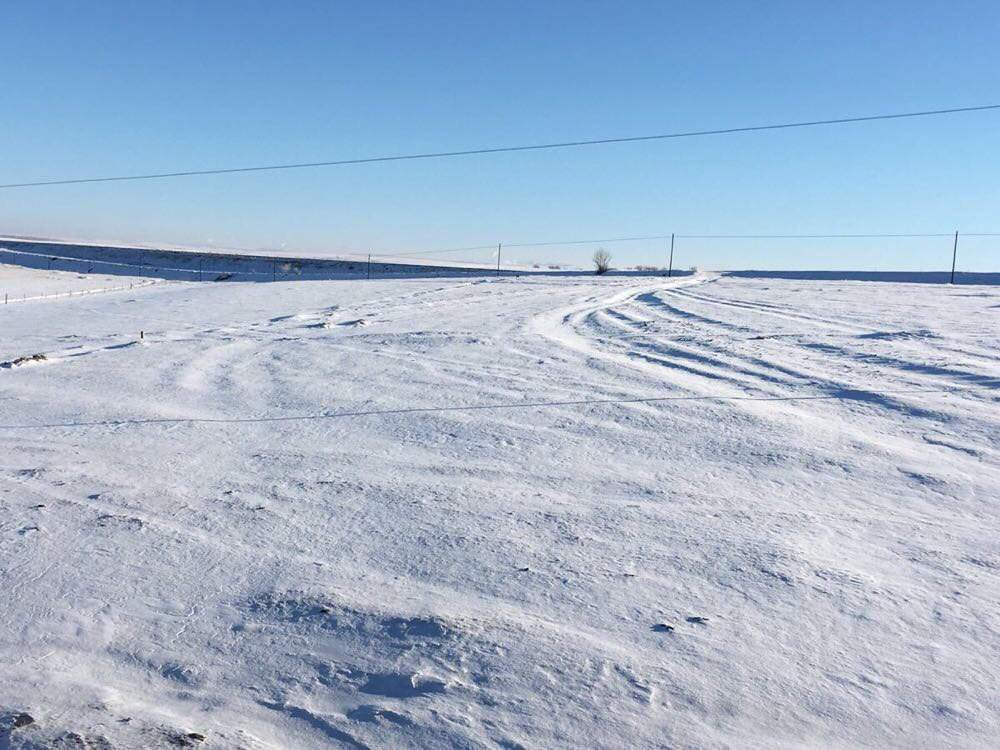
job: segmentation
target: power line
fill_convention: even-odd
[[[435,254],[443,254],[459,252],[465,252],[479,250],[495,250],[496,246],[494,243],[489,245],[484,245],[436,250],[418,251],[399,253],[388,253],[392,257],[408,257]],[[508,245],[510,248],[512,245]]]
[[[193,170],[145,174],[50,180],[0,184],[0,189],[7,189],[40,186],[159,179],[324,167],[489,154],[589,146],[707,136],[865,122],[964,113],[1000,109],[1000,103],[978,106],[819,120],[650,135],[561,142],[399,155],[231,168]]]
[[[898,233],[876,234],[805,234],[741,235],[732,234],[712,235],[675,235],[679,239],[813,239],[850,239],[873,238],[936,238],[953,236],[954,232],[946,232],[944,233]],[[1000,233],[968,233],[962,232],[962,237],[981,237],[1000,236]]]
[[[527,242],[503,243],[504,248],[557,247],[579,245],[645,241],[669,240],[672,236],[677,239],[714,240],[799,239],[825,239],[950,238],[954,236],[954,231],[933,233],[885,233],[851,234],[844,233],[816,234],[669,234]],[[495,253],[496,243],[482,245],[404,252],[341,252],[329,257],[365,259],[368,255],[384,259],[405,258],[487,250]],[[4,240],[19,242],[46,244],[50,243],[65,244],[62,240],[35,238],[0,237],[0,250]],[[1000,232],[961,232],[961,238],[985,238],[1000,237]],[[177,252],[226,252],[218,249],[196,248],[183,249],[177,248]],[[248,255],[266,252],[244,248],[228,248]],[[299,256],[281,256],[276,259],[294,260]],[[141,250],[158,250],[149,247],[145,248],[126,248]]]
[[[774,234],[748,235],[727,234],[715,235],[677,235],[678,238],[691,239],[846,239],[869,238],[925,238],[950,237],[954,233],[893,233],[871,234]]]
[[[953,232],[943,233],[892,233],[870,234],[729,234],[708,235],[666,234],[659,235],[578,240],[519,243],[505,243],[505,247],[531,247],[581,244],[642,241],[670,239],[672,235],[677,239],[848,239],[871,238],[918,238],[951,237]],[[984,236],[996,236],[991,234],[962,233],[965,237]]]
[[[862,234],[718,234],[714,235],[680,234],[669,234],[589,239],[512,243],[503,243],[504,248],[523,248],[645,241],[666,240],[673,236],[677,239],[871,239],[898,238],[951,238],[955,232],[943,232],[941,233],[884,233]],[[393,254],[393,257],[406,257],[478,250],[495,250],[495,244],[478,246],[399,253]],[[962,232],[961,237],[999,237],[1000,232],[968,233]]]
[[[619,242],[644,241],[669,239],[671,234],[663,235],[639,236],[610,238],[555,241],[508,243],[502,243],[505,248],[519,248],[553,246]],[[495,248],[495,244],[487,245],[437,250],[422,251],[394,254],[398,257],[406,257],[430,254],[438,254]]]

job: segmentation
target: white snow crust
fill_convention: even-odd
[[[1000,287],[733,278],[701,275],[679,279],[583,277],[173,284],[0,307],[0,722],[0,747],[454,748],[996,747],[1000,730]],[[52,292],[58,285],[50,278],[23,282]],[[35,721],[12,729],[22,712]]]

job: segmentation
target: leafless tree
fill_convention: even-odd
[[[598,248],[593,255],[593,262],[595,266],[595,271],[597,275],[603,275],[609,270],[612,256],[609,252],[602,248]]]

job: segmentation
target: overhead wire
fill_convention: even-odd
[[[709,136],[834,125],[958,114],[1000,109],[1000,103],[975,106],[824,119],[644,135],[505,146],[342,159],[223,168],[211,168],[110,176],[53,179],[0,184],[0,189],[9,189],[44,186],[147,180],[326,167],[401,161],[431,159],[568,148]]]

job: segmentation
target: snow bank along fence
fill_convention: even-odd
[[[2,292],[2,304],[6,304],[36,300],[74,297],[126,290],[131,290],[135,288],[164,284],[169,282],[165,280],[149,279],[150,280],[137,281],[119,285],[95,288],[64,291],[56,291],[47,293],[33,294],[24,293],[11,295],[7,292]]]
[[[372,256],[356,259],[296,258],[276,258],[272,256],[145,248],[69,244],[20,240],[0,240],[0,262],[38,269],[190,281],[273,281],[295,279],[455,276],[511,275],[516,272],[483,265],[437,265],[412,261],[394,262]]]

